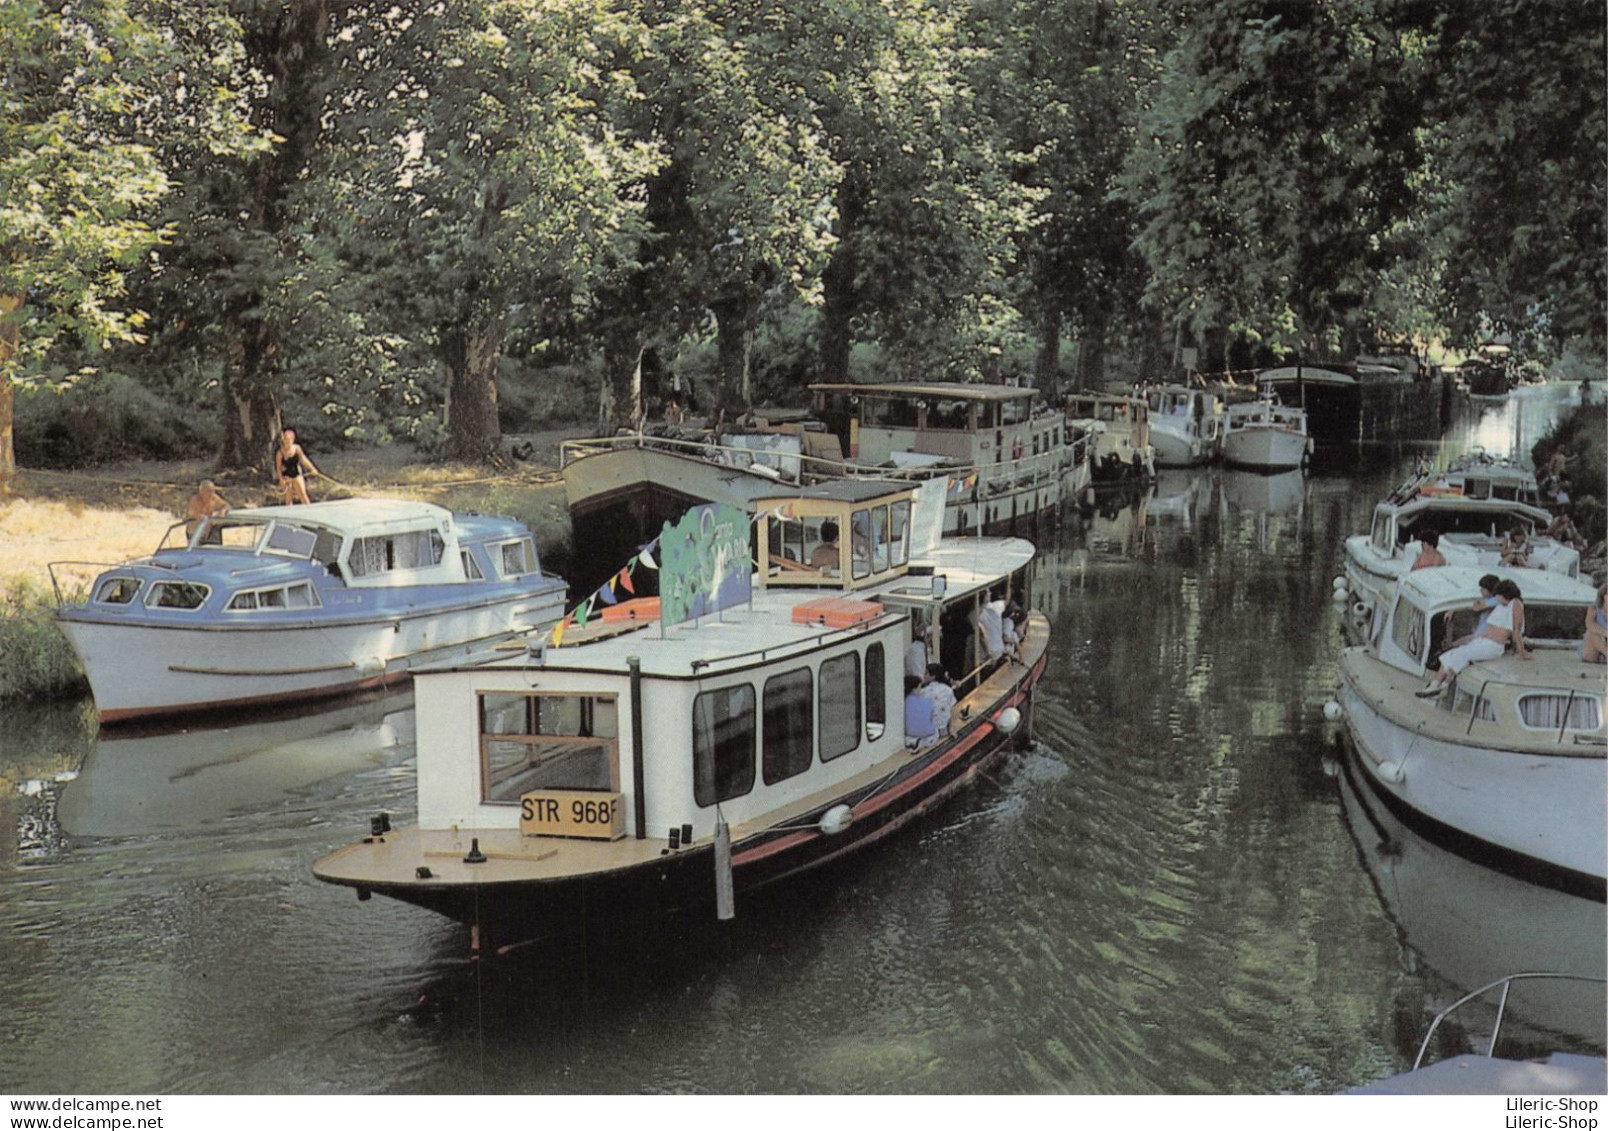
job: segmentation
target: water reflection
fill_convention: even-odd
[[[1340,784],[1346,822],[1362,862],[1373,879],[1381,906],[1400,932],[1404,961],[1420,983],[1413,995],[1422,1006],[1417,1012],[1406,1008],[1397,1046],[1404,1056],[1413,1055],[1434,1014],[1464,994],[1521,971],[1600,976],[1605,974],[1604,905],[1498,873],[1421,838],[1373,797],[1350,748],[1332,763]],[[1543,1055],[1558,1048],[1602,1050],[1606,1037],[1603,992],[1597,985],[1538,979],[1517,984],[1509,1000],[1499,1053],[1512,1056],[1515,1042],[1530,1043]],[[1465,1024],[1473,1019],[1486,1028],[1468,1033],[1476,1052],[1486,1051],[1497,997],[1465,1007],[1454,1016]]]

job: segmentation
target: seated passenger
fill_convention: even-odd
[[[1502,557],[1499,562],[1500,566],[1522,568],[1528,566],[1531,547],[1526,533],[1522,527],[1515,527],[1503,541],[1501,548]]]
[[[938,739],[938,733],[934,720],[933,702],[920,694],[921,680],[907,676],[905,682],[905,727],[906,743],[912,750],[932,745]]]
[[[1598,588],[1595,606],[1586,615],[1582,658],[1589,663],[1608,663],[1608,584]]]
[[[1427,528],[1419,535],[1420,550],[1411,567],[1412,572],[1420,569],[1447,566],[1447,560],[1438,549],[1439,535],[1437,531]]]
[[[840,569],[839,528],[835,522],[827,521],[821,525],[821,534],[822,542],[810,553],[807,565],[819,569]]]
[[[919,688],[919,694],[932,704],[934,726],[939,737],[949,734],[951,721],[957,700],[942,664],[932,663],[927,666],[924,679]]]
[[[1437,697],[1458,673],[1474,662],[1500,658],[1511,642],[1519,659],[1534,660],[1524,645],[1523,607],[1520,590],[1512,580],[1501,580],[1495,591],[1499,604],[1491,612],[1483,634],[1468,644],[1448,650],[1441,655],[1441,667],[1426,687],[1414,693],[1420,697]]]

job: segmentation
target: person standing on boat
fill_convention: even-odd
[[[905,675],[921,679],[925,678],[929,670],[930,656],[930,628],[918,622],[913,622],[913,638],[904,653]]]
[[[1426,698],[1438,696],[1452,679],[1473,662],[1500,658],[1511,641],[1520,660],[1530,660],[1534,658],[1525,647],[1523,637],[1523,607],[1520,590],[1513,581],[1504,579],[1498,583],[1496,590],[1499,605],[1491,611],[1483,634],[1469,643],[1442,653],[1441,667],[1429,684],[1414,694]]]
[[[934,720],[933,703],[920,693],[921,683],[919,679],[907,676],[905,682],[905,732],[907,745],[915,750],[930,745],[937,740],[938,732]]]
[[[231,506],[218,492],[213,480],[203,480],[187,505],[185,514],[187,538],[192,535],[204,519],[223,516],[229,513]]]
[[[309,504],[310,500],[305,483],[306,473],[323,477],[323,473],[316,467],[296,439],[296,432],[292,429],[284,429],[280,444],[275,453],[275,465],[276,477],[286,505],[297,503]]]
[[[920,689],[920,694],[932,704],[933,725],[939,737],[949,735],[952,717],[957,700],[942,664],[932,663],[927,666]]]
[[[1438,549],[1439,536],[1437,530],[1425,529],[1419,536],[1421,548],[1411,568],[1414,571],[1425,568],[1443,567],[1448,564],[1444,556]]]

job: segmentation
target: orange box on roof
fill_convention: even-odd
[[[792,616],[793,623],[807,625],[821,625],[831,628],[845,628],[871,621],[882,614],[884,608],[880,603],[843,598],[823,598],[800,604],[793,609]]]

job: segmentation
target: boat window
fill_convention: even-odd
[[[247,611],[265,609],[305,608],[316,607],[319,603],[309,582],[237,593],[228,604],[227,611]]]
[[[234,522],[213,518],[205,525],[198,545],[248,551],[254,551],[261,536],[266,528],[261,522]]]
[[[1390,515],[1383,513],[1375,513],[1371,535],[1371,542],[1378,549],[1388,551],[1392,546],[1390,528],[1391,524]]]
[[[863,426],[886,428],[916,428],[918,423],[918,405],[915,400],[907,398],[888,398],[864,396],[861,400],[861,418]]]
[[[1425,640],[1425,614],[1421,608],[1398,601],[1393,632],[1394,643],[1408,655],[1416,659],[1422,660]]]
[[[497,549],[500,575],[506,579],[513,579],[538,572],[537,560],[533,540],[528,537],[515,541],[502,543]]]
[[[765,684],[764,701],[762,762],[764,782],[768,785],[780,782],[808,770],[813,760],[813,681],[810,669],[804,668],[770,678]]]
[[[908,499],[892,503],[890,510],[891,516],[891,524],[889,533],[890,559],[893,566],[907,565],[909,553],[909,538],[911,503]]]
[[[865,655],[865,702],[867,724],[886,724],[886,674],[884,646],[880,643],[873,643],[867,647]]]
[[[617,710],[615,697],[553,694],[484,693],[480,697],[482,777],[482,800],[489,803],[517,804],[524,794],[536,789],[607,791],[616,788]]]
[[[1030,419],[1032,403],[1030,398],[1023,397],[1015,399],[1006,400],[1000,403],[1000,422],[1004,425],[1024,423]]]
[[[955,430],[962,431],[971,429],[971,402],[963,399],[941,399],[929,402],[926,414],[925,427],[930,430]]]
[[[328,530],[315,528],[315,543],[312,553],[313,559],[327,566],[334,566],[339,560],[344,541],[340,535]]]
[[[751,684],[740,685],[702,692],[695,698],[693,708],[693,748],[695,801],[701,807],[709,807],[726,800],[745,795],[753,789],[755,774],[755,693]]]
[[[96,603],[119,604],[127,604],[133,601],[140,587],[139,579],[127,577],[117,577],[103,580],[100,584],[94,599]]]
[[[470,580],[483,580],[483,574],[477,561],[472,553],[466,549],[460,551],[463,569],[465,577]]]
[[[869,509],[858,509],[853,512],[851,523],[853,535],[851,556],[852,562],[852,575],[856,580],[869,576],[875,550]]]
[[[872,568],[873,572],[885,572],[890,566],[889,511],[888,506],[877,506],[871,510],[871,528]]]
[[[1522,695],[1517,703],[1523,726],[1533,729],[1554,730],[1596,731],[1603,726],[1600,700],[1594,696],[1545,693]]]
[[[200,608],[210,593],[208,586],[193,583],[176,581],[160,581],[152,584],[145,600],[147,608],[162,608],[192,610]]]
[[[444,552],[445,544],[440,532],[430,529],[356,539],[349,555],[348,563],[353,576],[370,576],[391,572],[421,569],[439,564]]]
[[[299,526],[283,523],[275,523],[272,527],[264,548],[267,551],[305,559],[311,558],[318,538],[314,532]]]
[[[1497,718],[1494,704],[1491,699],[1478,694],[1477,690],[1458,689],[1455,702],[1451,708],[1455,713],[1473,716],[1477,721],[1495,722]]]
[[[858,748],[862,733],[860,660],[858,652],[851,652],[823,661],[820,670],[820,705],[821,761],[829,761]]]

